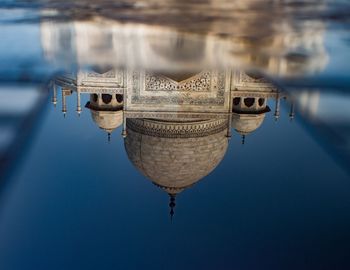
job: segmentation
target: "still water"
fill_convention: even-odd
[[[339,269],[350,269],[350,152],[349,39],[349,4],[345,1],[252,1],[157,2],[153,1],[80,1],[76,3],[49,1],[6,1],[0,4],[0,104],[0,267],[5,270],[60,269]]]

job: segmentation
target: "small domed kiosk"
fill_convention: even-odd
[[[236,97],[233,99],[232,114],[232,126],[242,137],[242,144],[246,143],[245,142],[245,136],[251,133],[259,128],[262,124],[265,118],[265,114],[271,110],[267,105],[267,99],[259,97]]]
[[[108,133],[108,137],[110,138],[111,133],[117,128],[123,124],[123,95],[98,94],[90,94],[90,101],[84,106],[90,109],[90,110],[93,121],[102,129]]]

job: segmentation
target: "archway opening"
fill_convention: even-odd
[[[265,100],[264,98],[263,98],[259,98],[258,103],[261,108],[264,104]]]
[[[253,106],[253,105],[255,101],[255,99],[253,98],[245,98],[244,101],[244,103],[248,108]]]
[[[123,95],[119,94],[116,94],[116,99],[118,103],[122,103],[123,101]]]
[[[236,96],[233,100],[233,105],[235,105],[236,106],[240,104],[241,98],[237,97]]]
[[[111,102],[112,98],[113,97],[109,94],[102,94],[102,100],[105,104],[109,104]]]

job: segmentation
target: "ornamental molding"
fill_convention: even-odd
[[[100,73],[91,71],[90,72],[86,72],[86,77],[89,78],[115,78],[118,72],[115,71],[115,70],[111,70],[104,73]]]
[[[78,89],[81,93],[98,94],[124,94],[125,89],[123,88],[116,88],[104,87],[92,86],[88,87],[84,86],[79,86]]]
[[[177,123],[151,120],[137,119],[127,119],[126,123],[127,127],[134,131],[142,134],[151,136],[155,137],[170,138],[187,138],[204,137],[209,135],[216,134],[226,129],[227,129],[228,123],[227,119],[222,119],[210,120],[194,122],[181,122]]]
[[[128,118],[150,118],[155,119],[172,120],[187,119],[196,121],[200,120],[215,119],[227,119],[230,115],[230,113],[192,113],[182,112],[184,113],[176,112],[163,112],[133,111],[125,111],[125,116]]]

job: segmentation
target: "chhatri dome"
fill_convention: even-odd
[[[241,135],[248,135],[248,134],[253,132],[261,126],[264,120],[265,116],[265,114],[256,114],[258,115],[250,114],[239,114],[233,113],[232,118],[232,127]]]
[[[233,99],[232,120],[232,126],[242,137],[242,143],[244,143],[245,137],[247,135],[258,129],[262,124],[265,117],[265,113],[269,112],[271,109],[267,106],[267,102],[266,98],[258,97],[236,97]]]
[[[227,132],[227,119],[221,119],[169,122],[165,120],[141,119],[127,119],[128,135],[125,140],[125,147],[129,158],[134,165],[139,171],[156,185],[168,193],[174,195],[178,194],[186,188],[191,186],[210,173],[220,162],[224,156],[228,145]]]
[[[100,129],[102,129],[108,133],[112,133],[115,129],[122,125],[123,121],[123,112],[122,110],[118,111],[96,111],[92,109],[91,110],[91,115],[94,122],[98,125]]]
[[[110,135],[115,129],[122,125],[123,121],[123,99],[122,95],[98,94],[90,94],[90,101],[85,106],[90,109],[92,118],[95,123],[102,129]]]

